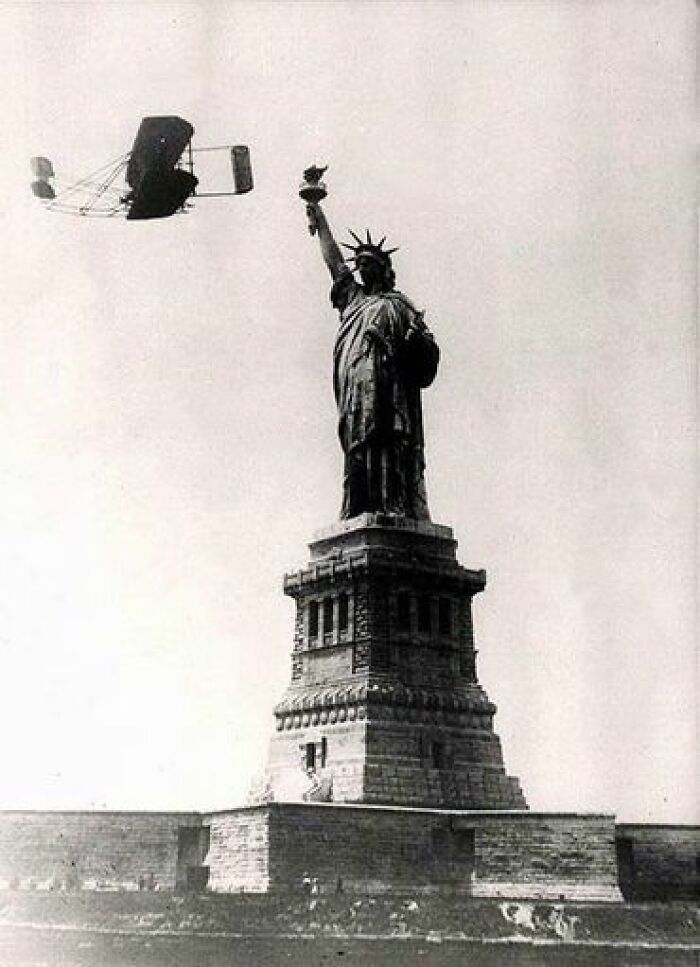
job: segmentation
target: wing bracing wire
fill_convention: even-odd
[[[124,169],[131,153],[127,152],[114,160],[103,166],[61,191],[47,207],[60,211],[84,215],[111,215],[117,212],[122,203],[118,193],[115,201],[109,200],[113,208],[93,210],[100,200],[108,193],[114,193],[113,183]],[[74,200],[76,195],[84,195],[89,192],[88,199],[81,203]]]

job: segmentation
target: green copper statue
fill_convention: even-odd
[[[396,249],[383,250],[384,238],[376,245],[367,230],[365,242],[352,232],[356,244],[346,245],[354,254],[346,261],[334,239],[320,203],[327,192],[320,179],[325,169],[309,168],[299,194],[306,201],[310,234],[318,234],[322,255],[332,277],[331,302],[341,315],[334,353],[334,389],[338,409],[340,441],[345,455],[343,504],[340,517],[346,520],[366,511],[391,514],[429,521],[424,479],[423,433],[420,390],[432,383],[438,367],[439,350],[420,313],[403,294],[395,290],[391,256]],[[357,283],[348,262],[353,262],[361,281]]]

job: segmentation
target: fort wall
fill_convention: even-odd
[[[594,814],[546,814],[522,811],[470,811],[302,802],[270,804],[208,813],[0,811],[0,890],[208,890],[213,892],[284,893],[307,889],[313,881],[319,893],[429,893],[485,897],[616,901],[622,895],[627,901],[697,898],[699,827],[614,823],[613,816]]]
[[[700,827],[687,825],[618,824],[616,828],[616,844],[620,886],[626,900],[646,900],[700,898]]]
[[[127,812],[65,812],[9,811],[0,813],[0,889],[114,889],[127,890],[150,889],[175,889],[178,877],[178,830],[201,826],[201,818],[193,813]]]

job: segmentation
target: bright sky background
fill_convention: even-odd
[[[274,704],[288,680],[293,608],[281,591],[283,573],[305,564],[312,532],[338,518],[341,468],[330,377],[335,321],[316,240],[309,238],[297,186],[304,166],[329,163],[327,213],[337,230],[370,228],[402,248],[395,257],[398,285],[425,313],[444,354],[438,380],[424,395],[430,504],[434,520],[455,527],[462,564],[488,570],[489,586],[474,606],[481,680],[496,705],[508,771],[520,778],[533,809],[607,810],[628,821],[694,820],[695,274],[693,108],[695,7],[688,0],[462,2],[458,3],[4,3],[0,9],[5,74],[0,222],[3,242],[0,461],[0,807],[219,808],[238,804],[265,758]],[[196,144],[246,143],[251,149],[257,188],[245,197],[199,203],[188,216],[148,223],[80,219],[38,211],[29,193],[28,157],[46,153],[63,177],[81,176],[129,149],[141,116],[173,112],[192,121]]]

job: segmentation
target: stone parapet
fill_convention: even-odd
[[[362,542],[368,540],[367,535],[372,532],[388,534],[392,533],[412,536],[416,539],[427,538],[438,539],[451,545],[453,550],[452,557],[456,548],[452,527],[445,525],[387,514],[371,513],[364,513],[348,520],[338,521],[316,531],[310,544],[312,558],[321,556],[325,553],[336,553],[338,548],[351,545],[356,539]]]
[[[364,566],[379,566],[388,562],[399,568],[408,566],[424,571],[433,569],[442,574],[465,571],[458,563],[456,557],[456,544],[451,527],[378,514],[365,514],[349,521],[345,521],[317,533],[310,544],[310,572],[319,576],[335,572],[337,568],[347,567],[351,570]],[[473,572],[478,583],[480,572]]]

